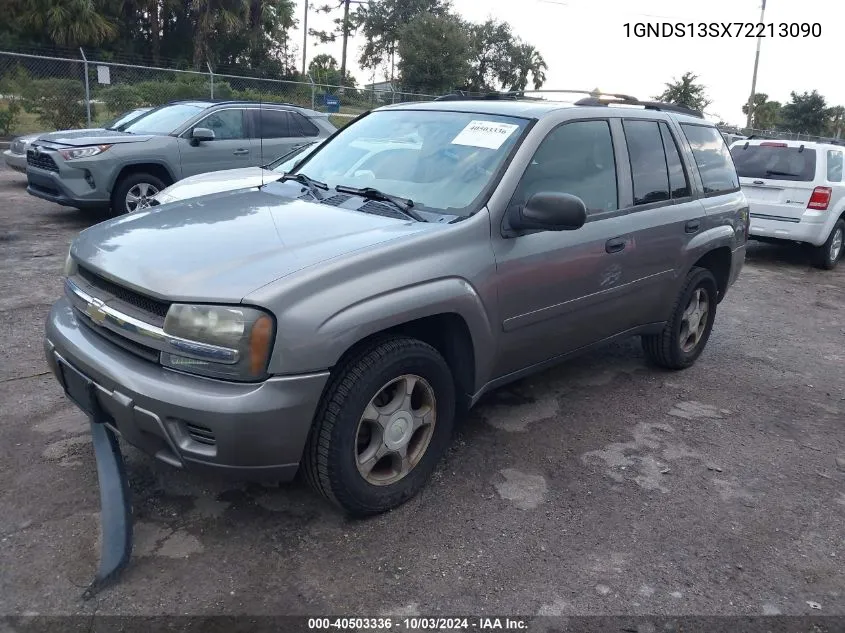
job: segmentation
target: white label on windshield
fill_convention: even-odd
[[[473,120],[453,139],[452,144],[471,146],[492,149],[498,149],[511,135],[520,126],[513,124],[503,123],[479,120]]]

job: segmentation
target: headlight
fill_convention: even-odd
[[[83,147],[71,149],[59,150],[59,152],[65,160],[71,160],[92,157],[102,153],[109,149],[112,145],[105,144],[107,145],[100,145]]]
[[[168,311],[163,329],[166,335],[174,337],[168,341],[171,348],[183,350],[184,354],[165,352],[161,354],[162,365],[187,372],[218,378],[241,380],[258,380],[265,377],[273,341],[274,329],[274,319],[268,314],[255,308],[173,304]]]
[[[65,261],[64,268],[64,274],[67,278],[77,273],[77,266],[76,261],[72,258],[71,253],[70,247]]]

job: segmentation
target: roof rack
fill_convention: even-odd
[[[646,109],[673,112],[704,119],[703,113],[683,105],[656,101],[641,101],[635,97],[619,93],[606,93],[594,90],[545,89],[541,90],[531,90],[500,92],[492,92],[484,94],[472,94],[459,90],[436,98],[435,101],[474,100],[545,100],[541,97],[529,97],[528,94],[541,94],[564,93],[579,94],[588,96],[575,102],[576,106],[598,106],[621,105],[642,107]]]

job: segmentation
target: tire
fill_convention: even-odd
[[[839,219],[834,225],[828,238],[824,244],[813,249],[813,265],[821,269],[830,270],[834,269],[842,256],[843,250],[845,250],[845,220]]]
[[[694,267],[689,273],[674,305],[670,319],[659,334],[642,336],[642,345],[648,360],[661,367],[677,370],[686,368],[694,364],[706,345],[713,327],[718,299],[717,282],[712,273],[704,268]],[[695,295],[707,297],[707,312],[704,318],[703,328],[698,335],[697,341],[690,347],[691,338],[682,334],[684,327],[684,316]],[[697,322],[701,323],[700,314]]]
[[[390,337],[374,341],[349,358],[333,376],[320,402],[306,447],[303,462],[303,472],[307,481],[317,492],[352,516],[366,516],[384,512],[400,505],[415,495],[426,483],[450,442],[455,414],[455,389],[451,371],[442,356],[432,347],[416,339],[401,337]],[[409,437],[407,454],[416,453],[416,462],[402,475],[398,465],[401,460],[399,453],[389,452],[381,459],[363,459],[367,453],[377,455],[373,450],[389,450],[390,439],[399,437],[396,429],[406,424],[398,418],[382,427],[363,420],[374,417],[364,412],[390,410],[395,400],[385,404],[375,397],[389,397],[393,388],[399,394],[408,382],[407,375],[419,378],[411,389],[417,401],[407,409],[419,404],[418,411],[434,411],[432,429],[422,426]],[[367,476],[360,469],[359,462],[375,463]],[[395,470],[399,479],[395,481],[388,475]],[[403,416],[401,404],[393,416]],[[383,390],[392,380],[396,386]],[[433,402],[426,398],[427,393],[433,395]]]
[[[146,191],[146,198],[151,197],[166,187],[166,183],[159,177],[147,172],[134,172],[122,178],[117,184],[112,192],[111,203],[111,212],[113,216],[117,216],[146,208],[142,202],[141,206],[131,209],[127,209],[127,197],[130,191],[137,188],[138,193]]]

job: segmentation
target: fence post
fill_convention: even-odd
[[[311,85],[311,110],[317,109],[315,108],[316,92],[316,85],[310,73],[306,75]]]
[[[211,67],[209,62],[207,60],[207,67],[209,72],[210,80],[210,98],[214,100],[214,77],[212,67]]]
[[[91,115],[90,92],[89,82],[88,61],[81,46],[80,51],[84,64],[85,93],[85,98],[87,122],[87,126],[91,128]]]

